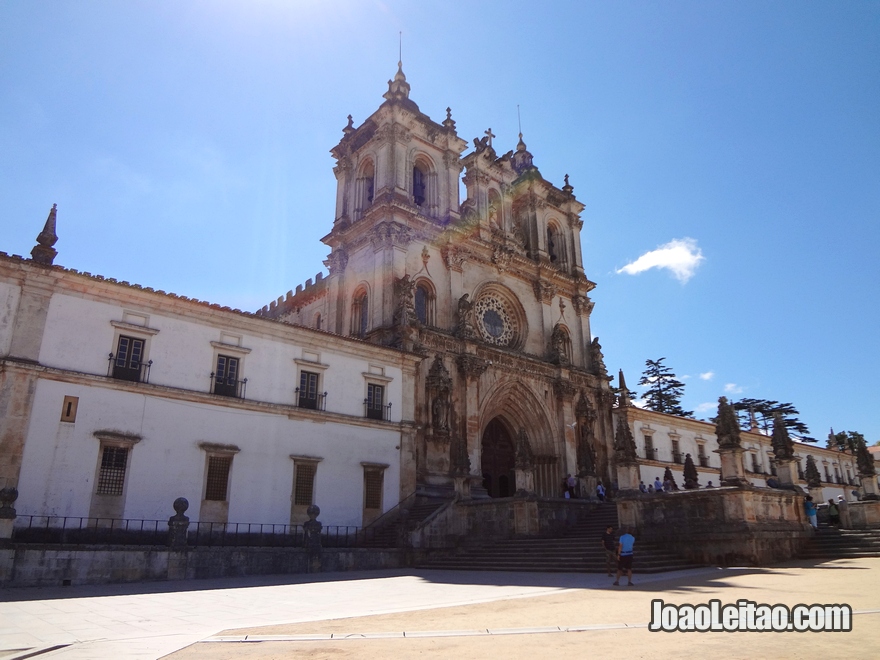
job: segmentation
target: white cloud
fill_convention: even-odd
[[[699,378],[706,381],[712,380],[716,374],[712,371],[707,371],[709,372],[701,373],[699,374]]]
[[[696,406],[695,412],[699,413],[703,413],[713,411],[717,408],[717,403],[713,402],[704,402]]]
[[[727,383],[724,387],[724,392],[730,394],[739,394],[743,392],[744,388],[733,383]]]
[[[690,238],[674,239],[668,243],[644,254],[634,261],[617,270],[618,274],[623,273],[635,275],[654,268],[667,268],[680,282],[685,283],[693,276],[698,265],[705,259],[695,239]]]
[[[640,400],[633,400],[632,402],[634,406],[641,409],[645,409],[648,403],[646,400],[638,399]]]

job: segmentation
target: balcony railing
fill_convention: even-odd
[[[327,392],[319,393],[310,393],[298,387],[295,390],[296,407],[322,411],[326,410],[326,402]]]
[[[238,380],[217,375],[213,371],[210,375],[212,382],[212,394],[236,398],[244,399],[248,378]]]
[[[709,458],[706,456],[698,456],[700,466],[703,467],[708,468],[709,466]]]
[[[108,360],[108,377],[133,382],[149,382],[150,369],[153,362],[152,360],[146,363],[129,361],[110,353]]]
[[[649,446],[645,448],[645,458],[649,460],[656,460],[656,454],[657,448]]]
[[[378,404],[378,405],[365,398],[364,401],[365,418],[386,421],[390,421],[391,403],[386,405]]]
[[[681,464],[683,462],[683,458],[681,452],[673,452],[672,455],[673,462],[677,464]]]

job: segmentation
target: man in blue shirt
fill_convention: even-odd
[[[633,549],[635,539],[628,529],[622,528],[624,533],[620,536],[618,546],[618,567],[616,579],[614,585],[619,587],[619,581],[622,574],[626,572],[628,580],[628,586],[633,586],[632,577]]]
[[[813,500],[812,496],[807,496],[805,500],[804,505],[805,513],[808,518],[811,525],[814,529],[818,529],[817,518],[817,507]]]

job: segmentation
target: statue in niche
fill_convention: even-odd
[[[589,351],[592,367],[596,374],[602,377],[607,377],[607,370],[598,337],[595,337],[590,345]]]
[[[586,420],[582,420],[579,426],[579,434],[577,446],[577,460],[580,476],[596,476],[597,455],[593,445],[593,435],[590,427],[590,423]]]
[[[432,423],[435,433],[444,435],[449,433],[449,429],[450,392],[448,387],[442,387],[437,393],[433,399],[432,404]]]
[[[490,202],[488,212],[488,218],[490,227],[494,229],[501,229],[500,225],[499,216],[498,210],[495,202]]]
[[[407,274],[402,277],[397,279],[394,284],[394,291],[396,302],[397,302],[394,316],[396,325],[404,326],[415,325],[418,320],[415,312],[414,289],[414,282]]]
[[[469,301],[469,294],[464,294],[458,301],[456,335],[461,338],[466,339],[475,337],[475,332],[471,319],[473,303]]]
[[[560,365],[566,365],[570,362],[567,352],[567,339],[565,331],[560,324],[556,324],[552,331],[550,341],[550,358],[553,363]]]

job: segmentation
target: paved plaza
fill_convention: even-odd
[[[589,653],[593,657],[625,656],[632,658],[699,653],[708,657],[844,658],[880,657],[880,559],[849,559],[821,563],[794,562],[767,568],[704,568],[654,575],[635,575],[636,587],[614,587],[605,575],[434,571],[386,571],[81,587],[1,590],[0,600],[0,660],[28,657],[78,659],[171,657],[175,660],[290,657],[331,658],[442,657],[479,658],[492,656],[538,658]],[[647,630],[653,598],[675,603],[704,603],[715,597],[725,603],[744,598],[761,603],[849,603],[855,610],[852,633],[652,633]]]

